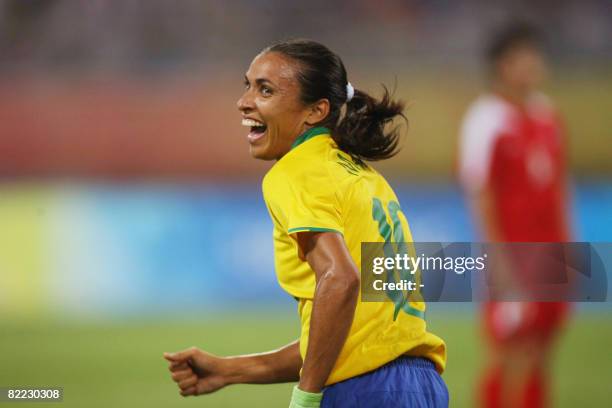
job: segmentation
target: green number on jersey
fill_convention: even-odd
[[[392,226],[388,223],[386,213],[382,203],[378,198],[373,198],[373,205],[372,214],[373,218],[378,224],[378,229],[381,236],[384,240],[383,248],[384,256],[388,258],[395,258],[395,254],[407,254],[407,246],[403,229],[398,214],[401,210],[400,204],[393,200],[388,203],[388,210],[389,216],[393,224]],[[395,321],[400,310],[417,317],[424,318],[424,313],[420,310],[416,309],[409,304],[408,297],[404,295],[402,291],[386,289],[386,294],[392,300],[395,305],[394,316]],[[406,269],[399,269],[400,280],[412,280],[411,274]],[[395,275],[395,269],[386,271],[386,278],[387,282],[396,282]],[[398,246],[394,249],[392,241]]]

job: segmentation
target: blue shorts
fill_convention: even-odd
[[[449,397],[446,385],[429,359],[402,356],[375,370],[353,378],[330,385],[323,390],[322,408],[384,408],[388,407],[399,408],[407,407],[428,408],[447,408],[449,403]]]

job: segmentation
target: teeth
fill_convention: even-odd
[[[264,124],[258,121],[251,119],[242,119],[242,125],[245,126],[251,127],[256,126],[256,127],[261,126],[265,126]]]

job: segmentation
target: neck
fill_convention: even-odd
[[[498,82],[493,84],[492,88],[493,92],[512,103],[518,106],[524,106],[527,99],[530,93],[530,90],[525,88],[519,88]]]

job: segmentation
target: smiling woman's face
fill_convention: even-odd
[[[306,121],[311,111],[309,107],[303,105],[300,99],[300,86],[297,79],[297,64],[281,54],[276,52],[266,52],[255,57],[245,75],[245,92],[237,103],[238,108],[242,114],[242,125],[250,128],[247,138],[250,145],[250,153],[255,158],[266,160],[278,159],[289,151],[294,140],[308,128]]]

